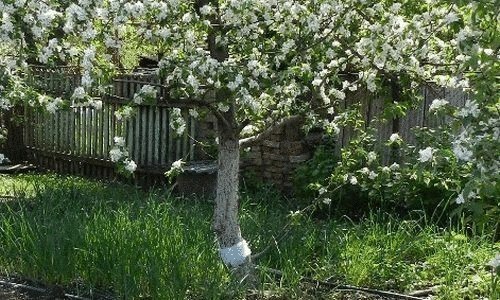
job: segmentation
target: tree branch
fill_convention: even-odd
[[[269,126],[264,130],[256,135],[246,138],[242,139],[239,141],[240,145],[240,147],[247,147],[252,146],[260,142],[271,135],[274,131],[275,129],[283,127],[292,123],[297,122],[303,119],[303,117],[298,115],[294,115],[285,118],[278,123],[274,123]]]

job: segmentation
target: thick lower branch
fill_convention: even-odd
[[[257,144],[270,136],[275,130],[279,128],[284,127],[290,124],[301,121],[304,118],[301,116],[295,115],[293,116],[287,117],[280,121],[280,122],[273,124],[260,133],[256,135],[246,138],[240,140],[239,143],[240,147],[249,147]]]

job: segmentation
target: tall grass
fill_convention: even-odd
[[[167,192],[157,191],[145,193],[130,186],[99,183],[77,178],[48,175],[27,175],[14,177],[0,177],[0,195],[11,194],[19,199],[0,203],[0,274],[21,276],[72,287],[80,293],[87,294],[94,290],[107,291],[122,299],[234,299],[245,295],[231,281],[229,272],[220,262],[211,230],[212,204],[206,201],[171,197]],[[455,299],[487,297],[491,295],[491,275],[483,265],[500,250],[500,245],[492,243],[490,233],[473,236],[467,235],[460,223],[445,230],[421,220],[401,220],[382,213],[374,213],[361,222],[353,222],[346,218],[331,218],[321,219],[305,216],[291,228],[290,234],[279,243],[273,244],[283,227],[290,220],[289,211],[297,208],[282,199],[270,189],[261,188],[255,192],[242,191],[241,216],[242,230],[255,253],[271,244],[275,245],[257,263],[261,265],[282,270],[285,276],[278,279],[264,271],[261,275],[261,287],[287,298],[313,298],[299,281],[302,276],[382,289],[405,291],[438,285],[438,299]],[[325,292],[324,297],[334,297]]]
[[[122,298],[130,299],[148,296],[154,299],[183,299],[187,297],[219,298],[229,278],[224,268],[218,261],[210,229],[210,221],[207,205],[196,205],[167,198],[162,195],[141,193],[130,187],[111,187],[74,178],[67,180],[55,177],[24,177],[20,184],[14,184],[11,189],[23,196],[22,200],[1,204],[0,211],[0,273],[16,274],[49,282],[70,285],[78,281],[86,283],[89,289],[94,288],[113,291]]]

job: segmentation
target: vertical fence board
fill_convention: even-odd
[[[161,165],[160,158],[160,149],[161,145],[159,141],[160,141],[160,111],[158,107],[154,107],[154,111],[153,114],[154,118],[153,131],[154,149],[152,154],[153,160],[152,158],[152,163],[155,165]]]
[[[80,107],[75,107],[75,114],[76,128],[75,133],[76,137],[75,144],[75,151],[76,155],[81,156],[83,155],[82,150],[81,152],[82,146],[82,108]]]
[[[422,101],[413,105],[407,112],[405,116],[399,120],[400,133],[399,133],[404,142],[410,144],[414,144],[416,140],[415,139],[415,135],[412,130],[417,127],[421,127],[423,126],[425,103],[425,87],[420,88],[420,92],[422,96]]]
[[[154,107],[149,107],[147,108],[148,114],[148,132],[147,137],[148,145],[147,150],[148,148],[147,155],[147,165],[149,166],[153,166],[154,164],[154,149],[156,145],[155,146],[154,139],[154,127],[155,123],[154,116]]]
[[[88,111],[87,107],[82,107],[82,129],[82,149],[81,149],[83,157],[88,157],[88,150],[87,152],[88,146],[88,135],[90,119],[89,118]]]
[[[70,122],[71,126],[70,133],[70,152],[68,152],[72,155],[76,155],[76,142],[77,136],[78,136],[76,131],[77,129],[77,119],[75,109],[74,107],[71,107],[69,111]]]
[[[140,163],[143,165],[147,165],[147,155],[148,141],[147,137],[148,131],[148,120],[147,107],[141,106],[140,109],[141,129],[140,133],[141,141],[140,154],[141,152],[140,159]]]
[[[102,134],[101,132],[102,140],[102,145],[101,149],[102,153],[102,159],[106,159],[108,158],[109,146],[109,110],[108,106],[104,103],[103,102],[102,113],[102,120],[101,118],[102,126]]]
[[[126,125],[126,130],[127,134],[125,138],[126,140],[127,146],[127,150],[129,153],[131,158],[136,161],[135,151],[134,147],[135,141],[135,127],[134,129],[135,123],[135,117],[128,119]]]
[[[137,162],[141,162],[141,134],[141,125],[140,110],[139,108],[134,118],[135,123],[134,132],[135,130],[134,143],[134,158]]]
[[[190,122],[189,114],[185,111],[184,118],[186,121],[186,127],[182,135],[182,157],[187,160],[188,159],[189,151],[189,144],[188,146],[189,141],[190,125],[191,125]]]
[[[169,158],[169,135],[170,137],[169,130],[170,125],[169,127],[168,111],[164,108],[160,108],[160,112],[161,120],[160,118],[161,129],[160,144],[161,144],[159,153],[160,159],[160,165],[167,165],[172,162]]]

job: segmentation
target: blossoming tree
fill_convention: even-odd
[[[417,95],[416,88],[430,80],[442,85],[471,88],[467,77],[461,76],[461,72],[497,65],[498,47],[483,47],[481,43],[491,45],[491,37],[485,35],[489,27],[475,17],[479,3],[458,0],[454,5],[448,1],[290,0],[200,0],[193,1],[157,0],[130,1],[126,0],[80,0],[69,3],[55,0],[5,0],[0,3],[0,42],[6,46],[1,57],[0,107],[7,110],[18,101],[27,101],[33,105],[45,105],[50,112],[64,105],[64,99],[37,96],[20,89],[29,57],[45,64],[79,64],[82,71],[82,82],[69,100],[75,103],[85,103],[99,107],[99,102],[87,95],[89,91],[103,85],[119,64],[117,60],[128,42],[134,40],[162,54],[158,73],[170,88],[173,99],[188,101],[197,107],[191,114],[199,115],[207,111],[218,119],[218,174],[216,203],[213,227],[219,243],[221,257],[227,265],[238,266],[250,261],[250,249],[242,236],[238,220],[238,175],[240,147],[251,145],[267,135],[271,127],[295,118],[324,127],[329,132],[335,133],[340,126],[334,116],[342,112],[338,104],[350,93],[363,88],[373,93],[388,89],[398,102],[408,101]],[[127,164],[127,169],[133,171],[135,164],[129,160],[120,160],[123,155],[115,150],[112,157]],[[136,103],[155,92],[147,88],[133,98]],[[179,117],[171,126],[182,131],[184,122]],[[481,18],[498,18],[491,15],[486,4]],[[254,135],[241,139],[241,132],[250,128]],[[476,101],[491,103],[490,95]],[[119,138],[115,141],[119,147],[124,147],[124,141]],[[130,109],[119,116],[130,116]]]

